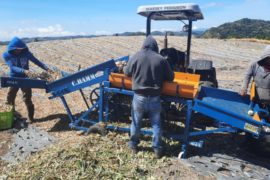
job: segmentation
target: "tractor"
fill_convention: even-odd
[[[159,21],[170,21],[172,20],[181,21],[184,25],[182,29],[187,35],[187,47],[185,52],[178,50],[174,48],[168,48],[168,42],[167,33],[165,33],[164,43],[164,47],[160,50],[160,54],[166,58],[170,64],[172,69],[177,72],[195,73],[200,75],[200,85],[203,86],[213,87],[218,88],[218,83],[216,77],[216,71],[213,65],[212,61],[203,59],[190,61],[191,44],[192,32],[192,27],[193,21],[201,20],[203,19],[203,15],[198,5],[189,3],[187,4],[173,4],[155,5],[141,6],[138,8],[137,13],[147,18],[146,21],[146,36],[151,35],[151,24],[152,20]]]
[[[191,43],[192,33],[192,27],[193,21],[201,20],[203,19],[203,15],[198,5],[194,4],[169,4],[167,5],[158,5],[142,6],[138,7],[137,13],[147,18],[146,21],[146,36],[151,35],[151,24],[152,20],[158,21],[173,20],[181,21],[185,25],[181,28],[187,35],[187,48],[185,52],[176,49],[172,47],[168,48],[168,37],[166,32],[165,34],[164,43],[164,47],[160,51],[160,53],[169,63],[174,72],[182,72],[184,76],[188,76],[188,74],[196,74],[200,75],[198,91],[199,91],[201,86],[204,86],[217,88],[218,86],[216,76],[216,72],[214,67],[212,61],[206,60],[194,60],[190,62]],[[123,117],[123,113],[118,112],[130,112],[131,97],[126,95],[120,94],[115,94],[110,97],[110,102],[111,106],[115,107],[111,113],[111,119],[126,119],[127,116]],[[182,104],[166,103],[163,106],[164,113],[162,113],[163,119],[173,119],[167,117],[174,113],[174,117],[179,117],[179,112],[183,113],[182,108],[186,106]],[[96,101],[96,95],[99,94],[99,89],[95,88],[90,95],[90,98],[93,105]],[[128,59],[123,60],[125,61],[121,60],[115,63],[127,64]],[[123,66],[117,73],[123,74]]]
[[[218,83],[216,77],[216,71],[212,61],[203,59],[194,59],[190,61],[191,44],[192,32],[192,26],[194,21],[200,20],[204,19],[203,15],[198,5],[189,3],[185,4],[170,4],[158,5],[140,6],[137,11],[137,13],[147,18],[146,21],[146,36],[151,34],[151,20],[160,21],[172,20],[181,21],[184,25],[182,31],[187,33],[187,41],[186,50],[187,51],[183,52],[174,48],[168,48],[168,42],[167,33],[165,33],[164,43],[164,47],[160,50],[160,54],[166,58],[175,72],[195,73],[200,75],[199,92],[202,86],[216,88],[218,88]],[[248,139],[247,143],[252,151],[261,154],[268,155],[270,150],[269,149],[270,135],[266,133],[263,137],[258,139],[250,137],[253,136],[248,133],[247,134]],[[196,114],[200,116],[200,113]],[[203,118],[207,118],[205,115]]]

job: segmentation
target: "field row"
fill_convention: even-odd
[[[72,72],[77,71],[80,64],[84,68],[94,65],[107,60],[133,54],[141,48],[144,39],[143,35],[138,37],[102,37],[94,38],[76,39],[55,41],[37,42],[28,44],[29,47],[34,54],[40,59],[51,66],[56,67],[62,70]],[[218,71],[218,79],[221,80],[220,86],[227,88],[227,83],[223,84],[227,78],[233,81],[242,81],[238,78],[241,77],[251,60],[258,58],[266,45],[261,43],[233,40],[202,39],[192,38],[191,58],[196,59],[205,59],[212,60]],[[174,47],[182,51],[186,50],[186,37],[176,37],[172,36],[168,37],[169,43],[169,47]],[[163,37],[156,37],[161,50],[163,46]],[[2,61],[0,65],[0,73],[7,70],[7,68]],[[6,46],[0,46],[0,53],[4,52]],[[234,87],[240,87],[237,82]],[[34,66],[33,67],[36,71],[40,70]]]

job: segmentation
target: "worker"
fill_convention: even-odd
[[[270,46],[267,46],[264,51],[262,55],[259,59],[254,62],[251,63],[246,73],[245,72],[245,76],[240,93],[243,96],[247,94],[248,85],[249,85],[251,78],[252,78],[255,83],[256,91],[256,96],[257,96],[255,100],[260,104],[270,104]]]
[[[3,53],[3,58],[10,69],[10,76],[12,77],[25,78],[30,76],[34,74],[29,70],[29,60],[41,68],[47,71],[52,72],[46,65],[41,62],[31,53],[26,45],[22,40],[17,37],[14,37],[10,42],[8,45],[6,52]],[[26,122],[32,122],[34,119],[34,106],[31,99],[32,95],[32,91],[31,88],[21,88],[21,90],[23,94],[23,100],[26,105],[28,113],[28,118]],[[8,91],[7,96],[6,104],[13,105],[11,106],[15,107],[15,99],[19,88],[14,87],[10,87]]]
[[[162,88],[163,81],[173,81],[174,77],[174,74],[169,64],[158,52],[158,46],[156,40],[152,36],[148,36],[145,40],[143,44],[142,49],[129,59],[127,66],[124,69],[124,74],[132,78],[132,90],[134,91],[134,95],[132,103],[132,121],[130,131],[130,139],[129,146],[135,154],[138,152],[138,148],[140,132],[141,124],[144,114],[147,114],[151,122],[152,127],[153,131],[153,145],[154,152],[157,158],[161,158],[163,154],[162,130],[161,123],[161,101],[160,97]]]

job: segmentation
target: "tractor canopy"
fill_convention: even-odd
[[[194,21],[203,19],[203,15],[198,5],[190,3],[182,3],[180,4],[170,4],[156,5],[152,5],[142,6],[138,7],[137,13],[141,15],[146,17],[150,17],[151,20],[189,20]]]

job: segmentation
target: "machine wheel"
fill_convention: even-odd
[[[90,96],[90,101],[93,106],[98,100],[100,96],[100,88],[98,87],[96,88],[95,88],[91,91]]]

